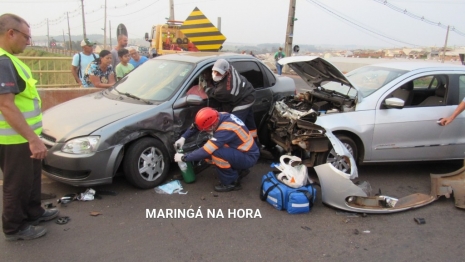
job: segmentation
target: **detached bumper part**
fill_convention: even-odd
[[[430,174],[431,182],[431,195],[437,199],[442,196],[446,196],[445,197],[450,199],[452,192],[455,200],[455,206],[458,208],[465,209],[465,159],[464,161],[464,166],[457,170],[449,173],[443,174]]]

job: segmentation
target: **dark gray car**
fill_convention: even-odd
[[[276,100],[295,93],[295,84],[291,78],[274,75],[270,69],[254,57],[234,54],[197,52],[166,55],[147,61],[120,81],[112,88],[78,98],[56,106],[44,112],[42,138],[49,150],[43,162],[43,173],[52,179],[76,186],[90,186],[110,183],[118,170],[122,170],[128,180],[135,186],[142,188],[151,188],[161,183],[166,177],[175,152],[173,146],[174,142],[191,124],[197,111],[204,106],[221,107],[217,102],[194,95],[186,95],[189,89],[197,85],[200,74],[205,70],[210,70],[216,60],[222,58],[227,60],[252,83],[256,90],[256,101],[254,107],[257,124]],[[185,149],[192,150],[199,144],[198,137],[186,141]]]

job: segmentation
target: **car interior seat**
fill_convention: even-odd
[[[437,106],[444,105],[445,99],[445,98],[447,91],[446,85],[445,83],[441,83],[436,90],[434,96],[430,96],[428,97],[417,106],[425,106],[423,107],[432,106]]]
[[[414,81],[409,81],[396,90],[391,94],[391,97],[395,97],[404,100],[404,106],[410,106],[412,102],[414,93],[413,92],[414,87],[413,82]]]

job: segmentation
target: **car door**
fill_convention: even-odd
[[[247,79],[253,86],[255,90],[255,102],[253,107],[255,116],[255,121],[258,126],[263,115],[268,112],[272,104],[273,93],[270,88],[269,81],[267,81],[266,75],[263,68],[259,63],[259,61],[252,60],[250,61],[233,61],[232,64],[240,74],[247,78]]]
[[[419,76],[409,78],[402,81],[379,99],[376,113],[372,147],[373,161],[431,160],[440,159],[463,158],[464,146],[460,144],[465,142],[462,137],[464,122],[463,114],[454,121],[455,126],[441,127],[436,122],[441,118],[451,115],[457,104],[458,76],[443,74],[424,74]],[[384,107],[384,100],[392,95],[400,87],[406,85],[410,81],[414,82],[412,104],[400,109]],[[446,89],[442,98],[435,95],[442,88]],[[423,102],[415,98],[415,96],[422,97]],[[430,97],[423,97],[428,93]],[[436,101],[430,103],[427,101]]]

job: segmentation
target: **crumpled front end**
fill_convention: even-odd
[[[373,196],[368,181],[356,185],[352,180],[358,177],[358,170],[354,158],[340,140],[329,130],[315,124],[318,114],[311,106],[310,100],[306,99],[300,102],[294,99],[288,100],[284,99],[276,102],[268,122],[268,127],[271,133],[271,140],[281,147],[286,152],[291,153],[298,149],[305,153],[305,159],[302,163],[309,167],[314,167],[321,186],[322,202],[330,206],[346,211],[364,213],[389,213],[398,212],[420,207],[431,203],[437,199],[437,195],[447,195],[461,183],[465,183],[465,166],[462,175],[464,180],[457,182],[446,181],[438,176],[435,177],[437,184],[443,186],[437,186],[436,194],[431,195],[419,193],[409,195],[398,199],[393,197],[382,195]],[[348,173],[342,172],[329,163],[314,166],[316,154],[330,150],[330,144],[339,157],[346,158],[346,162],[350,164]],[[465,189],[463,196],[459,201],[465,208]]]

